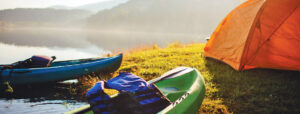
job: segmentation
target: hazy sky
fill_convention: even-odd
[[[73,6],[85,5],[86,4],[99,2],[104,1],[109,1],[107,0],[0,0],[0,9],[4,9],[19,8],[42,8],[51,6],[56,5]]]
[[[56,5],[73,6],[78,6],[87,4],[91,3],[95,3],[103,1],[110,1],[108,0],[0,0],[0,10],[3,9],[21,8],[43,8]],[[247,1],[245,0],[238,0],[242,2]]]

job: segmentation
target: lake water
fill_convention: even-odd
[[[35,102],[30,102],[30,100],[28,99],[12,99],[8,100],[4,99],[0,99],[0,113],[3,114],[62,114],[63,112],[67,112],[73,109],[79,108],[80,107],[86,105],[86,103],[84,102],[80,102],[73,100],[74,101],[62,100],[50,100]]]
[[[56,56],[58,60],[64,60],[84,58],[97,57],[101,55],[107,54],[112,52],[110,50],[104,49],[86,40],[84,31],[78,30],[68,30],[60,29],[62,30],[50,29],[18,29],[14,30],[9,30],[0,32],[0,54],[1,52],[0,60],[0,64],[8,64],[16,61],[23,60],[32,56],[33,55],[41,55]]]
[[[194,34],[170,33],[157,33],[137,32],[115,31],[84,30],[82,29],[56,29],[50,28],[28,29],[22,29],[18,29],[0,30],[0,64],[8,64],[28,58],[34,55],[41,55],[56,56],[58,60],[66,60],[84,58],[96,57],[112,53],[113,52],[121,52],[131,48],[143,46],[149,46],[156,44],[163,47],[176,41],[181,43],[204,42],[204,38],[208,35]],[[77,101],[74,99],[62,98],[48,99],[48,97],[54,96],[57,94],[48,94],[47,91],[39,91],[42,95],[38,95],[34,98],[41,99],[46,98],[43,100],[32,100],[32,95],[25,96],[21,93],[22,97],[16,96],[9,99],[5,98],[0,98],[0,114],[12,113],[10,114],[19,113],[62,113],[77,108],[86,104],[85,102]],[[35,90],[29,89],[29,93]]]

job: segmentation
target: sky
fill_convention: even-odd
[[[60,5],[72,7],[77,6],[93,3],[95,3],[105,1],[110,1],[108,0],[0,0],[0,10],[5,9],[22,8],[43,8],[51,6]],[[245,0],[238,0],[242,2],[247,1]]]
[[[70,7],[83,5],[91,3],[95,3],[103,1],[109,1],[107,0],[0,0],[0,10],[3,9],[23,8],[43,8],[51,6],[58,5],[70,6]]]

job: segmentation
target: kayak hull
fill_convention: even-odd
[[[122,54],[119,55],[114,57],[103,58],[83,59],[79,60],[63,61],[53,62],[50,67],[38,68],[13,69],[9,69],[1,70],[0,73],[0,81],[3,82],[8,82],[11,84],[15,85],[30,84],[41,83],[50,82],[54,82],[72,79],[74,79],[80,76],[90,74],[94,72],[95,73],[103,72],[104,73],[108,73],[113,72],[119,68],[121,64],[122,58]]]
[[[171,104],[159,112],[161,114],[166,114],[164,113],[173,114],[181,114],[185,113],[189,114],[193,114],[197,113],[201,105],[205,95],[205,84],[204,79],[200,73],[195,69],[193,68],[183,67],[179,67],[170,71],[169,71],[160,77],[152,80],[148,81],[148,83],[152,83],[156,85],[161,92],[171,101]],[[89,105],[87,105],[66,113],[67,114],[81,113],[88,114],[93,114],[93,113]]]

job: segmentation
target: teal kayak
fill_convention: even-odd
[[[159,77],[150,81],[148,81],[148,83],[152,83],[156,85],[161,92],[170,100],[171,104],[159,112],[159,114],[193,114],[197,113],[201,105],[205,95],[205,84],[204,79],[200,73],[195,69],[194,68],[182,67],[178,67],[178,68],[171,70]],[[92,112],[90,105],[85,105],[87,106],[84,106],[66,113],[67,114],[93,114],[93,110]],[[113,97],[117,95],[112,96]]]
[[[74,79],[80,76],[89,74],[94,73],[110,73],[115,71],[120,67],[122,60],[122,54],[120,54],[120,55],[112,57],[102,58],[96,58],[84,59],[74,60],[62,61],[52,62],[50,66],[49,67],[35,68],[12,69],[4,69],[0,70],[0,81],[1,83],[6,82],[8,82],[13,85],[32,84],[37,83],[54,82],[72,79]]]

